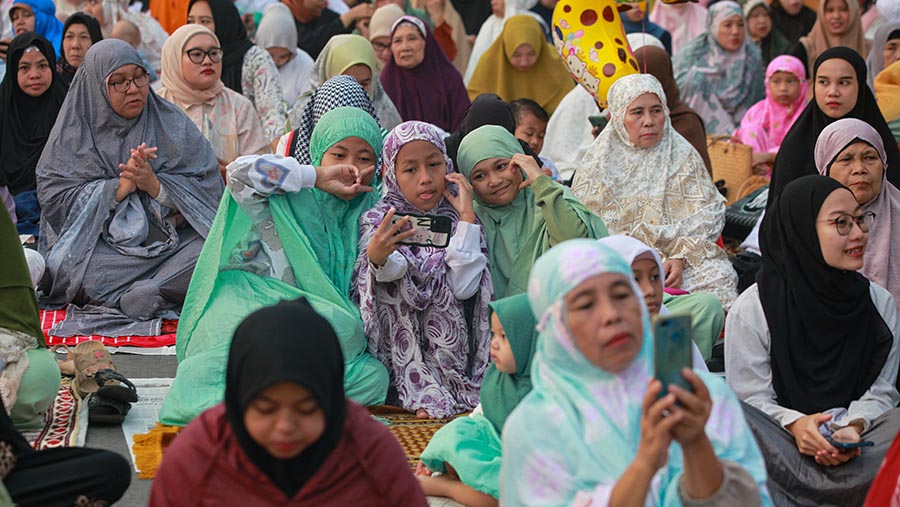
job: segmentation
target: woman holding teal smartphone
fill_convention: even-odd
[[[670,393],[657,399],[664,386],[653,378],[653,338],[647,309],[628,263],[614,251],[594,240],[578,239],[562,243],[537,260],[531,274],[528,293],[540,333],[532,368],[532,390],[509,416],[503,430],[503,462],[501,468],[500,497],[506,505],[609,505],[704,506],[770,505],[762,456],[742,415],[740,405],[722,379],[706,373],[682,370],[694,393],[668,385]]]

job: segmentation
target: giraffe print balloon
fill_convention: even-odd
[[[560,0],[553,12],[553,37],[555,45],[571,74],[577,82],[593,95],[601,109],[607,109],[607,93],[612,84],[621,77],[639,72],[639,67],[628,44],[615,0]]]

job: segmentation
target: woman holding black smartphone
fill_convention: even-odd
[[[860,274],[870,228],[887,219],[862,210],[851,190],[827,176],[809,175],[790,182],[771,204],[761,227],[762,266],[755,283],[738,298],[726,320],[725,360],[728,383],[744,403],[746,416],[766,456],[772,494],[778,505],[860,505],[892,439],[900,429],[900,396],[896,388],[900,323],[892,295]],[[873,441],[875,446],[863,449],[848,447],[864,440]]]
[[[504,504],[522,506],[555,505],[684,505],[724,506],[772,505],[766,489],[764,463],[736,399],[721,378],[684,368],[681,372],[693,391],[665,385],[653,378],[653,342],[648,311],[628,263],[611,249],[594,240],[578,239],[564,242],[538,259],[531,273],[528,293],[540,333],[532,368],[533,389],[510,415],[503,429],[503,459],[499,494]]]

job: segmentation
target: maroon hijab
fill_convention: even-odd
[[[393,55],[380,75],[382,86],[396,106],[404,121],[417,120],[434,124],[449,134],[458,129],[470,104],[470,100],[461,76],[443,52],[428,25],[415,16],[403,16],[394,23],[391,32],[391,38],[400,25],[407,24],[415,26],[426,41],[424,59],[419,65],[411,69],[402,68],[395,63]]]

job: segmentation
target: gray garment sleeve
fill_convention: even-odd
[[[684,507],[757,507],[761,505],[761,498],[758,486],[750,474],[738,463],[721,459],[723,467],[723,480],[718,490],[709,498],[697,500],[691,498],[684,492],[683,475],[679,482],[679,495]]]

